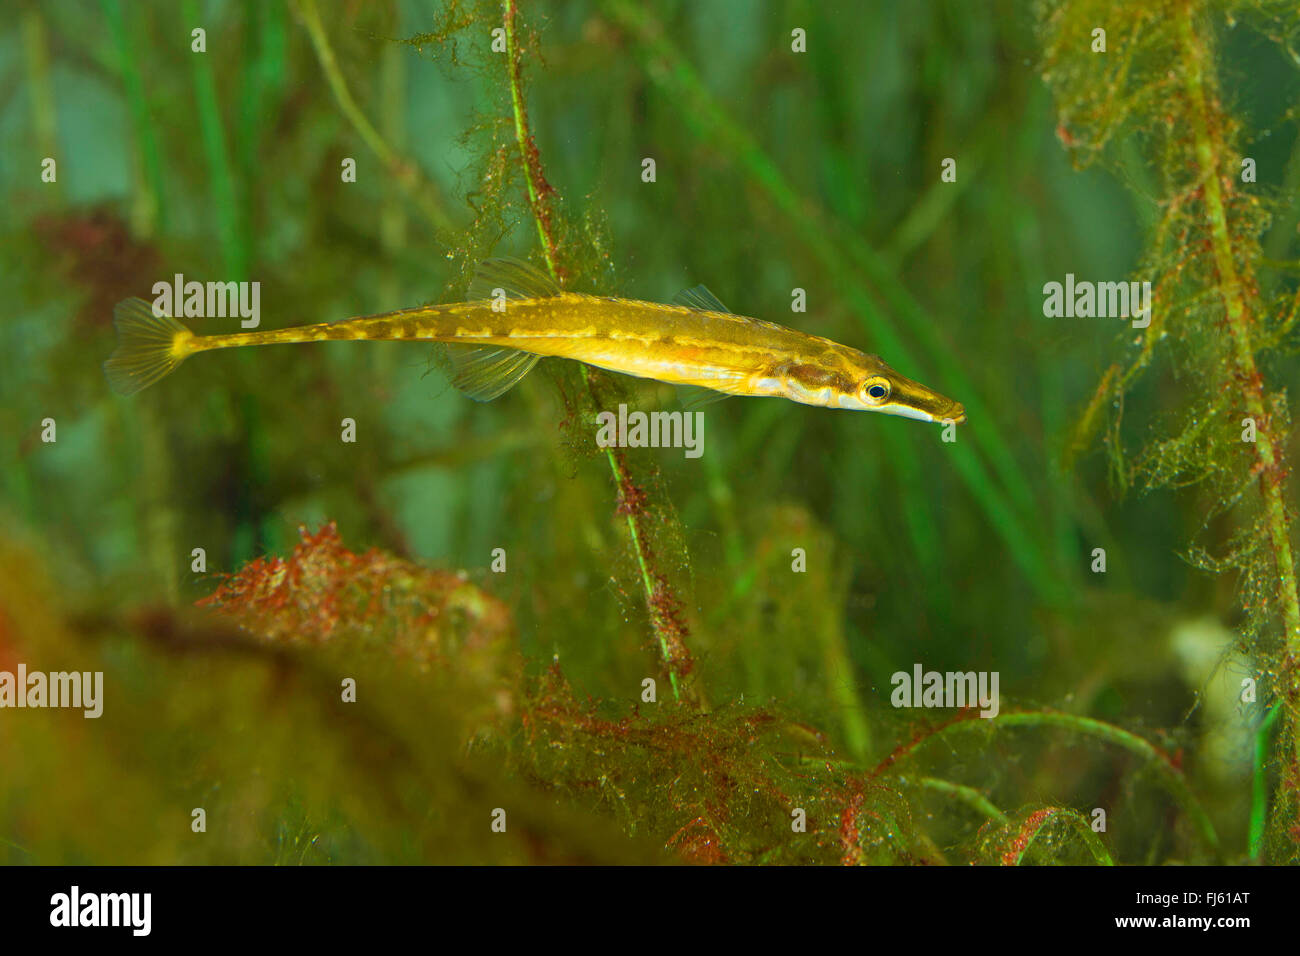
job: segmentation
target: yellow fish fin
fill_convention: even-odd
[[[542,356],[496,345],[477,346],[449,343],[443,349],[447,360],[450,381],[459,390],[474,400],[482,402],[492,401],[512,388],[530,372]]]
[[[527,262],[511,258],[492,258],[479,264],[469,286],[467,297],[468,301],[496,300],[503,294],[506,299],[531,299],[546,298],[560,295],[562,291],[549,275]]]
[[[114,323],[118,339],[117,348],[102,366],[110,388],[120,394],[131,395],[154,383],[174,370],[188,354],[183,344],[193,336],[189,329],[172,317],[155,315],[151,304],[139,298],[128,298],[118,303],[114,310]]]
[[[701,284],[692,288],[680,290],[672,299],[672,304],[707,312],[730,313],[731,311],[705,286]]]

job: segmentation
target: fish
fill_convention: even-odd
[[[881,413],[930,422],[962,424],[967,419],[962,404],[896,372],[878,356],[765,320],[733,314],[703,285],[682,291],[670,304],[566,292],[547,274],[521,259],[493,258],[478,265],[465,302],[437,304],[316,324],[228,334],[200,335],[139,297],[122,300],[113,311],[119,345],[103,366],[109,386],[127,396],[160,381],[194,353],[227,348],[324,341],[422,340],[444,344],[452,384],[475,401],[490,401],[509,391],[545,356],[572,359],[615,372],[708,391],[717,396],[779,397],[807,405]]]

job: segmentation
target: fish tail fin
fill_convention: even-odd
[[[103,365],[105,376],[111,388],[120,394],[131,395],[158,381],[174,370],[191,351],[185,346],[194,335],[186,326],[167,315],[156,315],[151,304],[139,298],[128,298],[118,303],[114,310],[114,323],[118,339],[117,348]]]

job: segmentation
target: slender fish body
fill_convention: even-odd
[[[225,335],[198,336],[172,317],[156,315],[152,306],[142,299],[127,299],[114,310],[120,346],[104,367],[112,388],[129,395],[159,380],[195,352],[234,347],[339,340],[422,340],[446,343],[454,384],[471,397],[486,402],[511,389],[544,355],[568,358],[629,375],[735,395],[781,397],[810,405],[881,412],[929,421],[961,423],[966,419],[961,404],[898,374],[877,356],[762,320],[732,314],[702,286],[680,294],[672,305],[563,292],[543,273],[517,260],[495,259],[481,264],[466,302],[422,307],[322,324]]]

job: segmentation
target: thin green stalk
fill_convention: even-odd
[[[278,4],[262,4],[252,0],[244,0],[242,7],[244,52],[237,103],[237,121],[240,134],[236,139],[236,168],[239,179],[244,185],[240,220],[244,225],[244,238],[250,262],[257,262],[260,230],[255,227],[262,200],[257,188],[261,164],[264,134],[281,105],[284,82],[286,35],[283,7]]]
[[[36,858],[32,851],[17,843],[0,836],[0,844],[16,850],[25,855],[31,860],[35,860]]]
[[[211,203],[217,217],[219,240],[227,279],[242,281],[248,279],[248,257],[239,221],[239,208],[235,201],[235,186],[217,94],[212,58],[216,53],[211,52],[190,54],[194,80],[198,123],[211,183]],[[196,0],[183,0],[182,15],[188,24],[199,24],[199,8]]]
[[[1007,816],[976,788],[932,777],[924,777],[914,781],[921,787],[952,798],[966,804],[982,815],[1004,825],[1008,820]],[[901,778],[899,782],[908,783],[907,778]]]
[[[872,748],[871,729],[856,683],[852,678],[855,671],[843,633],[837,633],[833,639],[833,644],[827,648],[824,657],[827,676],[837,710],[846,750],[856,760],[865,760]]]
[[[406,141],[406,60],[401,49],[397,47],[387,47],[381,62],[381,96],[382,102],[380,118],[384,136],[398,148],[403,148]],[[380,235],[386,253],[390,256],[403,248],[406,242],[407,224],[407,210],[396,196],[386,196],[381,209]],[[386,282],[395,285],[395,277],[390,257]]]
[[[1274,703],[1255,734],[1253,761],[1251,809],[1249,824],[1249,856],[1256,863],[1263,863],[1264,841],[1267,820],[1268,798],[1268,757],[1272,731],[1283,709],[1279,703]]]
[[[962,157],[961,175],[953,182],[935,181],[917,200],[895,229],[879,255],[896,269],[941,226],[962,194],[969,185],[978,181],[978,174],[984,165],[990,139],[996,137],[1000,147],[1009,123],[1006,116],[998,115],[989,118],[989,127],[970,147],[953,149],[953,155]]]
[[[386,189],[380,208],[379,234],[383,252],[383,263],[379,278],[380,302],[397,304],[402,298],[401,272],[398,264],[407,246],[409,219],[407,204],[401,194]],[[406,117],[408,106],[406,74],[407,61],[406,50],[396,45],[388,45],[383,52],[380,67],[380,100],[379,127],[385,139],[397,149],[404,151],[407,145]],[[396,374],[396,352],[385,351],[376,353],[374,361],[377,374],[386,377]]]
[[[34,138],[41,157],[57,157],[56,115],[49,63],[48,37],[43,17],[38,8],[32,6],[23,14],[23,29],[27,77],[30,93]]]
[[[392,148],[357,105],[342,75],[321,19],[315,0],[294,0],[300,19],[308,33],[318,61],[341,110],[368,148],[377,156],[387,171],[408,194],[438,231],[449,232],[456,228],[446,209],[446,204],[435,185],[421,174],[417,166]]]
[[[125,21],[120,0],[100,0],[117,55],[117,61],[144,167],[144,182],[138,185],[132,212],[132,226],[138,236],[147,237],[167,230],[167,212],[160,150],[135,53]]]
[[[858,682],[855,678],[856,672],[843,622],[830,623],[829,619],[817,627],[817,632],[824,635],[823,666],[841,729],[846,750],[856,761],[867,760],[871,750],[871,725],[858,689]],[[848,592],[850,571],[847,565],[841,564],[831,594],[843,594]],[[825,604],[838,609],[844,602],[827,600]]]
[[[674,698],[680,700],[685,689],[684,678],[690,667],[689,653],[682,640],[682,627],[675,617],[682,605],[668,583],[653,571],[653,561],[646,537],[643,506],[633,500],[644,494],[634,484],[622,449],[606,447],[604,451],[620,496],[620,511],[624,514],[645,595],[648,616],[669,676]],[[530,131],[520,72],[521,65],[517,37],[517,5],[515,0],[502,0],[507,49],[507,67],[515,132],[530,204],[548,271],[557,282],[562,282],[565,274],[560,258],[549,197],[554,193],[542,173],[539,154]],[[581,365],[581,372],[585,388],[595,397],[587,365]],[[690,698],[698,699],[693,686]]]
[[[512,110],[516,135],[521,160],[526,172],[525,178],[530,206],[549,273],[558,281],[561,275],[558,263],[556,245],[550,211],[546,199],[548,188],[535,173],[536,147],[529,128],[520,75],[521,62],[517,42],[516,18],[517,8],[513,0],[504,0],[504,18]]]

